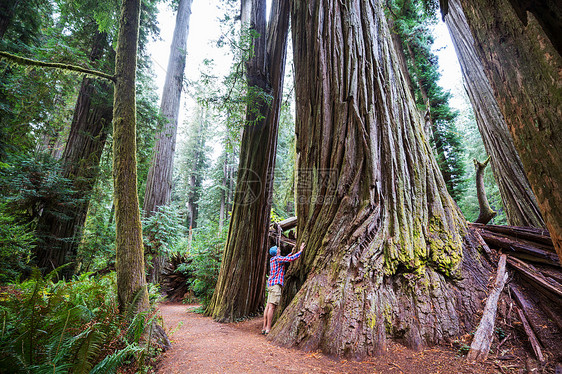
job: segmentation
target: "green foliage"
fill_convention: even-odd
[[[18,223],[14,217],[8,214],[7,210],[6,203],[0,201],[0,285],[18,279],[21,273],[27,271],[31,255],[31,251],[35,239],[29,225]]]
[[[221,261],[227,234],[227,230],[223,230],[220,234],[217,227],[211,228],[201,228],[193,230],[193,236],[187,262],[178,267],[178,271],[182,272],[188,276],[189,287],[200,301],[206,307],[210,301],[215,288],[219,273]]]
[[[146,252],[154,254],[161,253],[170,254],[183,235],[185,235],[185,228],[182,226],[180,217],[177,208],[171,205],[161,206],[158,211],[153,213],[150,217],[143,219],[143,235]]]
[[[153,320],[150,313],[141,313],[129,318],[118,313],[115,274],[97,278],[86,274],[71,282],[60,281],[56,283],[52,281],[55,271],[43,279],[36,269],[29,280],[2,288],[0,295],[0,317],[2,321],[2,330],[0,336],[0,367],[12,373],[111,373],[126,362],[140,358],[147,349],[140,345],[144,332]]]
[[[1,198],[5,202],[7,213],[13,216],[20,223],[34,223],[39,216],[45,214],[58,215],[61,207],[71,208],[81,201],[74,198],[75,192],[71,189],[69,180],[60,176],[60,163],[47,153],[39,153],[11,157],[5,167],[0,170],[0,182]]]
[[[83,272],[95,271],[110,267],[114,264],[115,258],[115,224],[113,220],[112,201],[112,190],[106,182],[107,178],[102,178],[101,181],[95,189],[89,204],[88,214],[85,225],[77,256]]]
[[[177,161],[175,191],[173,198],[180,206],[185,208],[182,214],[185,218],[185,226],[189,228],[197,227],[200,223],[199,212],[200,199],[204,191],[203,183],[209,173],[210,163],[210,157],[212,149],[208,144],[213,141],[213,130],[212,125],[214,117],[214,112],[213,108],[202,106],[195,108],[195,112],[182,134],[184,141],[180,143],[178,152]]]

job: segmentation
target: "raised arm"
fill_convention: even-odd
[[[300,257],[301,254],[304,248],[304,243],[302,243],[300,247],[299,253],[298,251],[297,253],[287,256],[282,256],[278,257],[278,260],[281,262],[290,262],[295,260]]]

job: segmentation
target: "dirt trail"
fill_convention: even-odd
[[[257,373],[261,374],[278,373],[396,373],[422,374],[427,373],[492,373],[496,372],[492,366],[482,364],[470,365],[454,351],[439,347],[417,352],[409,350],[398,344],[391,343],[387,354],[382,357],[374,357],[361,362],[332,359],[318,352],[307,352],[275,346],[264,336],[260,334],[262,318],[255,318],[244,322],[228,324],[220,324],[207,317],[191,312],[194,306],[171,304],[161,304],[160,309],[167,332],[174,331],[170,338],[174,346],[164,354],[162,360],[156,368],[158,373],[200,373],[204,374],[221,373],[235,374]]]

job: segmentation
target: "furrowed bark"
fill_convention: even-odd
[[[415,348],[446,341],[475,326],[474,315],[486,287],[488,270],[484,269],[475,250],[477,242],[467,230],[465,221],[449,194],[423,131],[423,124],[397,60],[382,1],[295,1],[292,7],[292,19],[297,107],[296,127],[298,160],[297,207],[299,241],[306,244],[303,254],[289,269],[280,309],[286,308],[269,335],[279,344],[311,350],[319,349],[328,354],[358,358],[384,351],[389,337]]]
[[[559,27],[562,16],[562,3],[554,1],[541,1],[524,3],[506,0],[485,1],[481,0],[468,0],[462,2],[462,7],[474,39],[476,52],[491,86],[498,105],[506,121],[542,214],[555,246],[558,256],[562,259],[562,161],[562,127],[559,122],[562,117],[562,80],[559,75],[562,68],[562,58],[559,47],[562,39],[559,34],[552,32],[553,28]]]

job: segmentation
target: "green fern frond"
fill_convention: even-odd
[[[135,344],[131,344],[123,349],[117,351],[110,355],[106,357],[91,370],[89,374],[99,374],[114,373],[117,371],[118,367],[122,365],[126,359],[143,351],[143,348]]]
[[[73,369],[73,373],[82,374],[82,373],[86,374],[93,366],[94,360],[99,357],[105,336],[94,328],[98,327],[94,325],[75,338],[79,348],[76,352],[76,355],[74,360],[75,364]]]

